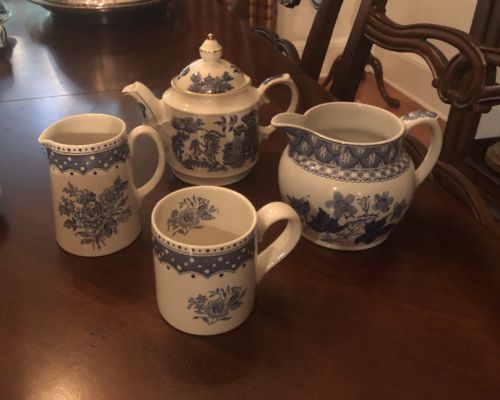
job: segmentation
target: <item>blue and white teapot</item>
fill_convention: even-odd
[[[137,82],[125,87],[122,93],[134,97],[143,111],[146,124],[156,128],[160,133],[166,145],[166,158],[175,175],[180,179],[191,184],[227,185],[243,179],[257,161],[259,141],[266,138],[275,129],[271,126],[260,126],[258,122],[258,109],[266,100],[265,93],[270,87],[279,84],[285,84],[290,88],[291,96],[288,112],[293,112],[296,108],[298,100],[298,89],[288,74],[284,74],[267,79],[257,88],[252,86],[251,79],[236,66],[221,58],[223,49],[211,33],[200,48],[201,59],[195,61],[181,71],[171,82],[171,87],[167,89],[160,100],[142,83]]]

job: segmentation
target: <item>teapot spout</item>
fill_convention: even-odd
[[[168,118],[165,106],[162,101],[155,96],[150,89],[140,82],[136,82],[126,86],[122,91],[123,94],[133,97],[137,102],[143,114],[145,124],[151,126],[161,126]]]

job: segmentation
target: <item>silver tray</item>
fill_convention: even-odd
[[[140,0],[118,1],[89,1],[81,0],[77,1],[59,0],[28,0],[31,2],[39,5],[50,11],[57,16],[61,16],[73,20],[79,20],[83,22],[98,23],[104,23],[104,24],[124,21],[139,17],[149,13],[156,12],[160,8],[166,8],[168,4],[172,0]]]

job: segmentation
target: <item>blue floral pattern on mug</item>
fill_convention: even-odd
[[[189,91],[196,93],[211,94],[215,94],[224,93],[234,88],[230,83],[235,78],[227,71],[225,71],[222,76],[218,76],[212,77],[209,73],[206,77],[202,77],[200,73],[198,72],[193,73],[190,78],[192,82],[188,88]]]
[[[405,198],[396,203],[387,191],[373,196],[365,196],[357,198],[352,194],[343,195],[340,191],[335,191],[331,200],[325,202],[324,209],[320,207],[316,211],[311,205],[307,197],[299,198],[292,196],[287,196],[288,202],[298,213],[302,221],[311,229],[319,234],[321,240],[327,243],[339,243],[353,239],[355,244],[370,244],[378,238],[389,233],[402,217],[408,206]]]
[[[180,202],[177,209],[172,210],[171,214],[167,221],[167,229],[172,232],[172,236],[178,233],[185,235],[194,229],[203,229],[202,221],[207,221],[215,219],[214,213],[215,214],[219,212],[215,206],[209,204],[207,199],[200,197],[193,196],[190,198],[185,198]]]
[[[110,237],[118,232],[117,226],[121,223],[127,222],[132,213],[131,207],[126,205],[128,197],[124,194],[128,185],[128,181],[122,181],[118,176],[112,186],[107,188],[98,196],[93,192],[86,189],[80,190],[70,182],[63,190],[66,195],[62,195],[59,207],[59,211],[60,215],[69,217],[64,221],[64,227],[73,230],[76,236],[81,236],[80,244],[85,245],[91,245],[93,249],[97,248],[101,250],[101,246],[106,244],[105,239]]]
[[[188,299],[188,309],[194,309],[194,311],[197,315],[192,318],[194,319],[200,319],[207,323],[207,325],[211,325],[217,322],[231,319],[231,312],[237,309],[243,304],[242,300],[245,294],[245,290],[241,287],[235,286],[227,286],[227,288],[219,288],[209,291],[208,295],[199,295]]]
[[[172,148],[175,158],[187,169],[201,168],[210,171],[225,171],[229,168],[240,168],[246,161],[256,159],[258,150],[257,117],[257,111],[253,110],[239,119],[236,115],[222,116],[214,123],[219,129],[207,129],[202,118],[173,118],[171,123],[176,132],[172,139]],[[232,133],[233,141],[227,141],[226,137]],[[225,143],[221,144],[222,139]]]

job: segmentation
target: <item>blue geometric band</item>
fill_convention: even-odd
[[[401,151],[403,138],[392,142],[375,145],[363,145],[338,143],[323,139],[314,134],[304,130],[296,128],[287,128],[286,133],[289,139],[289,157],[301,156],[306,157],[312,160],[328,166],[342,169],[355,170],[357,169],[362,170],[373,168],[378,168],[388,166],[393,163],[399,158]]]
[[[107,171],[116,163],[125,161],[129,153],[129,147],[126,140],[124,141],[117,146],[100,152],[95,152],[83,154],[73,153],[59,153],[50,148],[47,148],[47,153],[50,164],[58,168],[61,172],[70,171],[76,172],[83,175],[91,170],[96,169]]]
[[[214,275],[224,272],[234,272],[241,267],[245,267],[248,261],[253,259],[255,252],[255,244],[254,235],[251,235],[241,246],[232,248],[224,252],[199,254],[179,251],[171,247],[167,247],[163,244],[154,236],[153,239],[153,252],[160,262],[167,264],[167,268],[174,268],[179,274],[188,273],[199,275],[208,278]]]

